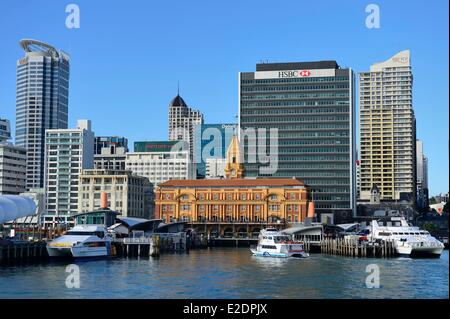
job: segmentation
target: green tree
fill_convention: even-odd
[[[438,203],[435,197],[433,197],[429,200],[429,204],[431,205],[436,204]]]

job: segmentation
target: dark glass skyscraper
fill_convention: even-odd
[[[42,188],[44,184],[44,177],[45,129],[66,129],[68,125],[68,98],[69,76],[69,56],[49,45],[35,40],[21,40],[20,44],[26,55],[17,61],[17,86],[16,109],[16,133],[15,137],[16,145],[25,148],[27,152],[27,188]]]
[[[245,72],[239,74],[239,125],[241,129],[241,142],[244,146],[245,176],[295,177],[300,179],[309,187],[310,196],[314,200],[317,214],[328,213],[344,217],[356,211],[355,186],[356,182],[355,161],[355,116],[354,93],[354,75],[352,69],[341,69],[335,61],[319,61],[321,62],[279,63],[256,64],[256,72]],[[268,165],[258,161],[252,163],[249,159],[249,150],[257,147],[257,139],[246,138],[245,130],[277,128],[278,132],[278,161],[276,170],[269,174],[262,173],[260,168]]]

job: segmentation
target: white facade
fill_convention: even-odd
[[[188,143],[189,147],[190,157],[193,158],[194,150],[194,132],[195,126],[199,124],[203,124],[203,116],[200,111],[189,108],[182,98],[178,94],[171,102],[169,106],[169,141],[177,141],[182,140]]]
[[[99,154],[94,154],[94,166],[96,169],[117,170],[125,170],[126,150],[124,147],[120,147],[114,148],[114,151],[111,151],[111,148],[102,148]]]
[[[208,179],[221,178],[225,178],[225,174],[226,160],[225,158],[207,158],[205,161],[206,169],[206,173],[205,178]]]
[[[84,170],[80,178],[80,188],[78,198],[78,203],[80,212],[90,212],[101,208],[101,192],[107,193],[108,206],[111,210],[121,212],[123,217],[151,218],[153,214],[152,203],[153,196],[152,191],[152,186],[147,178],[133,175],[131,171],[121,170],[108,170],[89,169]]]
[[[369,199],[372,186],[377,185],[381,193],[381,200],[399,200],[402,195],[411,197],[415,195],[415,118],[412,103],[412,92],[413,76],[412,76],[409,50],[400,52],[385,62],[372,65],[369,72],[360,72],[360,123],[361,199]]]
[[[154,187],[165,181],[172,179],[195,179],[195,167],[189,159],[189,151],[170,152],[134,152],[126,154],[126,170],[131,170],[135,175],[147,177]]]
[[[71,214],[79,213],[78,204],[79,178],[83,169],[90,169],[94,167],[94,134],[91,129],[91,124],[89,120],[79,120],[76,129],[50,130],[46,130],[45,182],[46,206],[47,214],[59,217],[61,222],[67,222]]]
[[[18,147],[6,142],[0,142],[0,194],[7,195],[7,194],[14,195],[18,195],[21,193],[26,191],[26,151],[24,148]]]

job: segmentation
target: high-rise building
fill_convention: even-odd
[[[375,184],[379,190],[381,200],[407,200],[413,203],[416,191],[415,139],[415,118],[412,103],[412,90],[413,78],[411,67],[409,49],[396,54],[391,58],[384,62],[373,64],[370,68],[370,72],[360,72],[359,100],[360,112],[360,149],[361,171],[361,199],[366,200],[370,198],[370,191]]]
[[[128,142],[127,138],[119,136],[96,136],[95,138],[94,149],[94,154],[97,155],[102,154],[102,152],[106,148],[108,148],[110,152],[107,153],[115,154],[116,149],[120,148],[124,148],[125,153],[128,152]]]
[[[7,142],[0,142],[0,194],[5,194],[18,195],[21,193],[26,191],[26,153],[25,149],[13,145]]]
[[[416,178],[417,178],[416,182],[417,192],[416,197],[417,195],[417,205],[421,208],[425,208],[429,205],[428,200],[428,158],[424,155],[423,148],[423,142],[419,140],[416,140],[416,170],[417,174]]]
[[[17,61],[17,86],[16,109],[16,132],[15,137],[16,145],[25,148],[27,152],[27,189],[43,187],[44,180],[45,129],[66,129],[68,124],[68,99],[69,77],[69,56],[65,53],[56,49],[50,45],[39,41],[26,39],[19,42],[26,55]]]
[[[194,131],[194,154],[193,159],[197,169],[197,178],[202,178],[206,176],[206,163],[207,159],[225,159],[227,148],[230,143],[233,136],[237,134],[237,124],[200,124],[195,126]]]
[[[205,173],[205,178],[208,179],[224,178],[226,176],[225,172],[226,164],[226,159],[224,158],[207,158],[205,164],[206,168]]]
[[[126,170],[131,170],[135,175],[147,177],[152,184],[156,186],[163,182],[173,179],[195,179],[195,167],[189,157],[188,147],[186,142],[170,141],[149,141],[147,142],[135,142],[134,147],[134,152],[130,152],[126,154]]]
[[[189,146],[189,150],[190,158],[192,159],[194,151],[194,130],[195,126],[199,124],[203,124],[203,116],[200,111],[189,108],[188,106],[179,94],[169,103],[169,141],[177,141],[181,140],[187,142]]]
[[[9,120],[1,118],[0,119],[0,142],[3,142],[9,140],[11,137],[10,123]]]
[[[46,164],[45,177],[46,208],[47,214],[59,217],[61,222],[67,222],[71,220],[71,215],[79,212],[78,205],[79,179],[83,169],[90,169],[94,168],[94,133],[91,128],[91,122],[88,120],[78,120],[77,124],[77,128],[73,129],[46,130],[46,153],[45,162]]]
[[[317,214],[337,214],[344,218],[356,213],[355,179],[355,124],[354,75],[352,69],[341,69],[335,61],[321,61],[316,62],[284,63],[268,63],[256,65],[256,72],[244,72],[239,74],[239,114],[240,140],[244,145],[245,175],[249,177],[263,176],[272,177],[295,177],[301,179],[309,189],[310,197],[314,200]],[[270,129],[278,130],[278,154],[268,154],[264,148],[274,141],[275,137],[267,139],[265,143],[257,142],[262,136],[248,137],[248,132],[266,129],[266,136],[270,136]],[[265,172],[261,169],[269,165],[260,159],[261,153],[277,159],[276,166],[271,168],[271,172]],[[257,158],[255,152],[260,153]]]
[[[7,141],[11,138],[10,124],[9,120],[0,118],[0,194],[7,194],[18,195],[26,190],[26,150],[23,148],[15,146]]]
[[[80,178],[80,188],[78,198],[78,205],[80,212],[90,212],[101,208],[101,192],[107,193],[108,208],[121,213],[123,217],[151,218],[153,214],[152,206],[153,193],[153,189],[152,185],[147,178],[139,176],[133,175],[131,171],[121,170],[110,170],[84,169]]]
[[[356,197],[358,201],[360,198],[360,190],[361,184],[360,171],[361,169],[360,160],[356,160]]]
[[[125,164],[126,154],[128,151],[128,141],[125,137],[111,136],[103,136],[101,137],[95,137],[94,156],[94,165],[96,169],[117,170],[125,170]]]

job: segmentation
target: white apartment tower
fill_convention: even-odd
[[[411,71],[410,54],[409,49],[398,53],[386,61],[372,65],[369,72],[360,73],[359,97],[360,113],[360,173],[361,191],[360,195],[362,200],[368,200],[370,196],[370,191],[375,184],[380,191],[380,200],[400,200],[405,199],[413,203],[415,198],[416,186],[415,148],[416,144],[415,133],[415,119],[412,102],[412,94],[413,76]]]
[[[45,145],[46,149],[45,164],[46,162],[45,177],[46,209],[48,215],[55,215],[59,217],[61,222],[67,222],[71,215],[79,212],[78,205],[79,179],[83,169],[90,169],[94,168],[94,134],[91,128],[91,122],[88,120],[78,120],[76,129],[47,130],[45,136]]]
[[[194,148],[194,130],[195,126],[199,124],[203,124],[203,116],[200,111],[189,108],[185,102],[180,95],[177,95],[171,102],[169,105],[169,141],[177,141],[182,140],[188,143],[189,147],[189,152],[191,160],[193,158]]]

